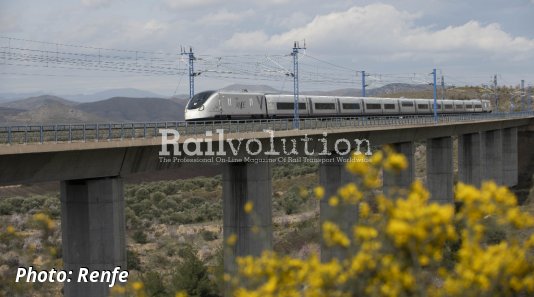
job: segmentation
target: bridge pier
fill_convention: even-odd
[[[480,186],[482,180],[483,170],[481,140],[481,134],[479,133],[462,134],[458,136],[458,169],[459,181],[477,186]]]
[[[441,138],[435,138],[427,139],[426,151],[427,151],[426,159],[427,173],[427,186],[430,193],[430,200],[434,202],[445,203],[453,203],[453,144],[452,137],[443,137]]]
[[[86,267],[90,271],[112,270],[119,265],[122,270],[126,270],[125,224],[124,207],[123,185],[121,177],[106,177],[104,178],[61,181],[61,222],[64,269],[73,271],[70,282],[65,282],[64,295],[72,297],[103,297],[109,295],[109,283],[77,282],[78,272],[81,267]]]
[[[415,151],[413,142],[405,142],[401,143],[396,143],[391,145],[396,152],[401,153],[406,156],[408,163],[408,167],[404,170],[396,174],[392,172],[388,172],[384,171],[383,178],[383,193],[387,196],[390,191],[395,188],[404,189],[408,189],[414,180],[415,178],[415,170],[414,155]]]
[[[482,132],[483,144],[482,154],[483,168],[484,175],[482,179],[485,180],[492,180],[499,185],[503,184],[503,153],[502,130],[494,130]]]
[[[258,256],[265,250],[272,250],[272,184],[271,163],[245,163],[229,163],[224,166],[223,173],[223,231],[225,243],[230,236],[235,234],[238,238],[234,245],[226,246],[226,251],[224,257],[224,270],[228,273],[235,273],[237,269],[235,261],[236,257],[249,255]],[[253,205],[253,211],[247,214],[243,207],[249,200]]]
[[[511,128],[506,128],[502,130],[502,155],[503,177],[503,185],[509,186],[509,187],[517,185],[518,181],[518,132],[516,127]]]
[[[335,162],[328,162],[320,163],[319,168],[319,176],[320,184],[324,187],[325,191],[324,198],[320,200],[320,227],[322,230],[322,226],[325,221],[330,221],[338,225],[343,232],[348,235],[352,234],[351,229],[357,221],[358,215],[358,209],[356,205],[344,205],[341,207],[331,207],[328,202],[330,197],[337,194],[338,189],[342,186],[354,180],[354,178],[345,168],[346,162],[340,162],[336,160]],[[321,261],[326,262],[334,258],[343,259],[347,256],[345,250],[340,247],[328,247],[321,238]]]

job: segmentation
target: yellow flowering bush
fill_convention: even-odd
[[[351,205],[357,205],[357,221],[349,235],[334,221],[325,221],[322,225],[322,239],[327,247],[341,248],[347,252],[345,258],[321,262],[317,254],[304,259],[279,255],[271,251],[265,252],[259,257],[248,256],[237,259],[238,270],[236,275],[226,275],[225,280],[232,286],[234,296],[403,296],[525,296],[534,294],[534,235],[524,236],[534,228],[534,217],[520,209],[513,194],[505,187],[500,187],[491,182],[485,182],[480,189],[459,183],[456,187],[456,205],[445,205],[432,202],[427,191],[420,181],[415,181],[409,189],[398,189],[391,194],[395,197],[388,198],[375,189],[381,186],[380,175],[381,168],[396,175],[409,166],[405,157],[388,148],[368,159],[356,154],[347,165],[347,170],[354,174],[354,182],[342,186],[334,196],[326,197],[323,187],[318,187],[313,191],[316,199],[328,199],[328,206],[344,211]],[[493,225],[507,230],[505,238],[495,241],[487,240],[486,235]]]

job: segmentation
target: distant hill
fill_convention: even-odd
[[[310,91],[302,92],[302,94],[316,95],[327,96],[361,96],[361,90],[359,89],[351,88],[347,88],[345,89],[341,89],[326,91]]]
[[[24,110],[20,109],[18,109],[3,107],[0,106],[0,123],[6,123],[10,121],[10,118],[22,112],[24,112]]]
[[[66,95],[62,96],[70,100],[81,102],[92,102],[111,98],[116,97],[143,98],[164,98],[164,96],[148,91],[132,88],[119,88],[117,89],[111,89],[89,94]]]
[[[96,115],[84,112],[76,108],[77,107],[67,105],[59,101],[50,100],[43,104],[29,110],[23,111],[3,117],[5,122],[14,123],[23,123],[28,124],[33,123],[37,124],[42,123],[76,123],[99,122],[105,120]]]
[[[272,93],[279,93],[280,91],[270,86],[264,85],[258,85],[238,84],[232,84],[221,89],[221,90],[228,91],[241,91],[246,90],[249,92]]]
[[[73,106],[78,103],[70,101],[59,97],[50,95],[42,95],[40,96],[34,97],[2,103],[1,102],[0,106],[4,107],[11,108],[26,110],[32,110],[40,108],[44,106],[51,105],[58,103],[67,106]]]
[[[100,117],[114,121],[178,121],[184,119],[185,102],[183,103],[175,102],[168,99],[158,98],[135,98],[116,97],[96,102],[78,104],[77,108],[82,111],[96,115]]]
[[[366,96],[381,96],[386,97],[391,94],[405,92],[412,92],[416,93],[419,92],[432,91],[432,86],[424,84],[411,84],[397,83],[388,84],[380,87],[370,89],[366,89]]]

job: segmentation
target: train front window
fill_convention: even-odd
[[[196,109],[201,107],[211,95],[215,93],[215,91],[204,91],[206,92],[202,92],[195,95],[193,97],[189,102],[187,106],[187,109],[191,110],[192,109]]]

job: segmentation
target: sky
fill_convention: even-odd
[[[286,90],[292,90],[290,55],[294,41],[300,41],[300,46],[306,45],[306,51],[299,56],[303,71],[316,72],[321,79],[308,82],[302,74],[301,90],[359,87],[358,69],[367,71],[369,88],[390,82],[428,83],[431,79],[430,73],[435,67],[448,85],[487,84],[496,73],[499,84],[516,85],[524,78],[526,85],[534,85],[534,0],[389,0],[380,1],[306,0],[64,0],[45,1],[32,0],[0,0],[0,92],[29,92],[40,91],[58,94],[81,94],[116,88],[138,88],[169,96],[190,92],[186,74],[160,74],[144,75],[126,70],[121,72],[80,69],[67,69],[60,63],[56,65],[13,60],[9,54],[29,50],[48,55],[55,50],[73,54],[96,53],[100,47],[107,53],[131,55],[135,52],[163,53],[173,66],[185,70],[187,61],[179,55],[181,46],[192,47],[202,74],[195,80],[196,90],[215,89],[234,83],[260,83]],[[215,67],[214,61],[229,65],[242,75],[209,74],[208,67]],[[277,68],[274,78],[258,81],[243,74]],[[130,52],[109,51],[104,49],[122,49]],[[67,47],[62,44],[81,46]]]

